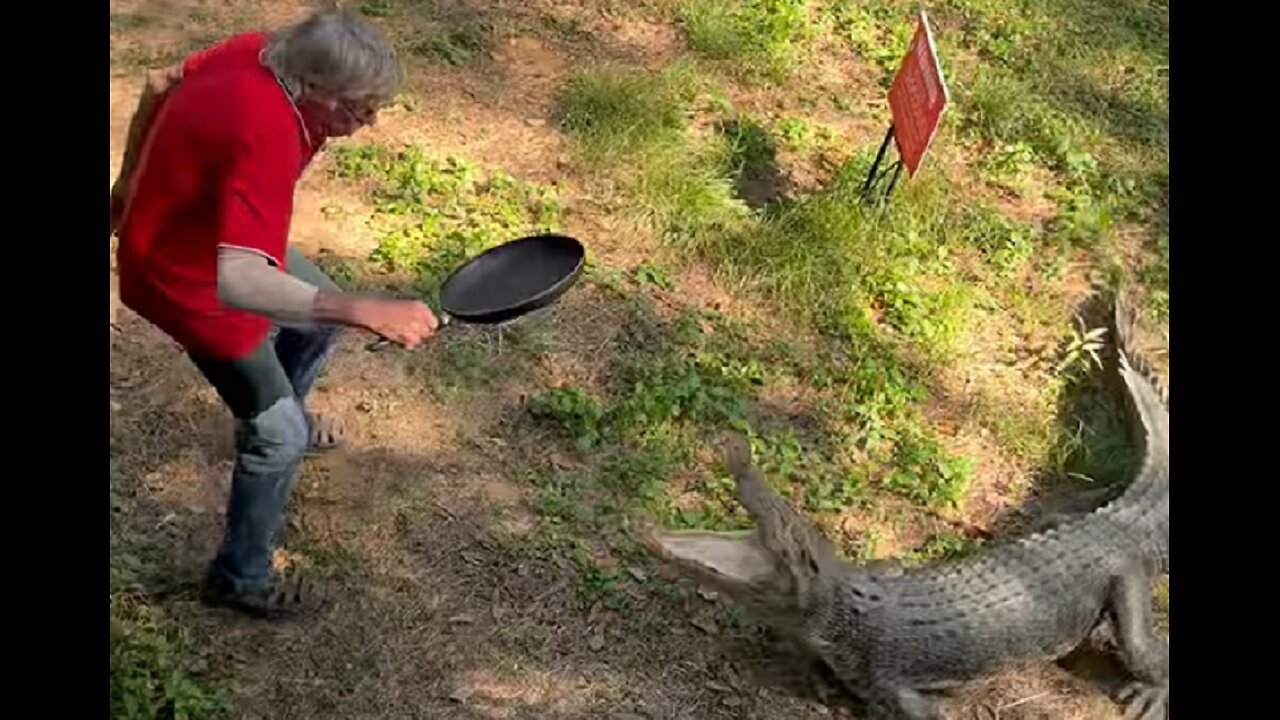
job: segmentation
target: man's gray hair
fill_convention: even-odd
[[[263,61],[276,75],[296,99],[312,95],[322,95],[344,100],[371,100],[378,103],[389,101],[396,94],[402,81],[402,73],[391,42],[376,25],[348,11],[332,9],[320,11],[303,21],[273,34],[263,54]]]

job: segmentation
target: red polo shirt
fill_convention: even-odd
[[[253,33],[237,36],[186,59],[183,77],[159,108],[143,146],[119,235],[118,266],[121,301],[196,355],[233,360],[246,355],[268,335],[270,324],[266,317],[225,307],[217,296],[217,254],[219,245],[239,246],[263,253],[283,269],[296,182],[324,139],[313,141],[292,101],[259,58],[268,36]]]

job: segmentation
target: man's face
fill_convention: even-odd
[[[361,128],[375,123],[378,110],[377,105],[369,101],[342,99],[313,98],[300,103],[299,110],[314,128],[327,137],[348,137]]]

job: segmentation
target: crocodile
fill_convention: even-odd
[[[812,659],[826,666],[842,687],[861,700],[872,720],[946,720],[934,694],[1019,667],[1061,659],[1099,630],[1109,630],[1130,680],[1114,698],[1130,719],[1155,720],[1169,716],[1168,640],[1154,628],[1152,582],[1168,570],[1169,466],[1168,410],[1164,391],[1145,363],[1132,361],[1131,313],[1119,298],[1115,304],[1115,365],[1142,448],[1141,466],[1123,492],[1090,512],[1074,515],[1030,535],[991,544],[979,552],[909,568],[891,564],[857,565],[840,557],[833,543],[771,488],[753,461],[746,437],[732,434],[724,446],[724,461],[736,485],[736,498],[756,522],[753,530],[732,532],[653,530],[646,537],[651,549],[681,570],[717,588]]]

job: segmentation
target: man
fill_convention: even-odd
[[[131,125],[121,172],[111,192],[111,232],[120,238],[117,261],[121,301],[181,344],[236,418],[236,457],[224,540],[206,575],[203,600],[265,617],[282,617],[313,606],[317,597],[307,583],[275,576],[270,569],[272,547],[298,467],[307,451],[332,447],[341,440],[341,424],[303,410],[308,392],[331,353],[340,325],[364,329],[411,348],[434,334],[438,321],[423,303],[346,294],[287,243],[295,187],[301,173],[329,138],[349,135],[373,121],[380,106],[392,99],[402,79],[393,50],[379,29],[355,15],[325,10],[282,32],[242,34],[190,57],[179,66],[150,73]]]

